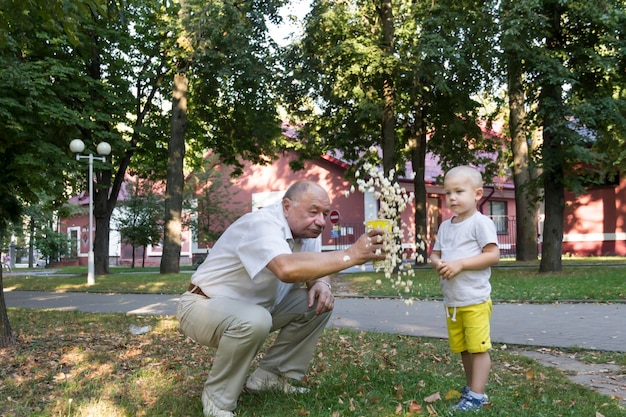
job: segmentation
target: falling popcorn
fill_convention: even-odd
[[[363,193],[368,192],[377,200],[378,206],[377,217],[379,221],[386,221],[391,223],[387,233],[379,237],[383,242],[383,250],[387,253],[386,260],[373,262],[376,271],[383,270],[386,279],[391,280],[394,287],[398,289],[399,295],[411,293],[413,287],[413,283],[411,278],[414,274],[411,264],[407,260],[407,255],[403,252],[402,243],[407,225],[401,221],[401,214],[414,199],[414,193],[409,193],[394,180],[395,170],[390,170],[388,177],[376,166],[370,163],[365,163],[360,170],[355,171],[356,186],[351,186],[349,191],[346,191],[346,195],[354,193],[356,189]],[[424,248],[423,239],[419,235],[415,245],[419,248]],[[369,152],[377,152],[376,148],[372,148]],[[376,219],[367,219],[369,224]],[[370,203],[370,208],[375,208]]]

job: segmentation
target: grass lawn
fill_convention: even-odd
[[[586,301],[609,302],[626,300],[626,280],[624,272],[624,265],[600,267],[580,266],[565,266],[562,272],[556,273],[539,274],[536,267],[523,267],[501,266],[492,269],[492,300],[507,302],[534,302],[547,303],[559,301]],[[372,296],[402,296],[420,299],[441,299],[442,295],[437,275],[431,268],[415,268],[410,292],[405,292],[406,287],[394,288],[392,280],[381,278],[381,273],[367,272],[337,275],[335,281],[339,283],[341,290],[348,293]]]
[[[520,266],[517,262],[505,261],[493,269],[491,282],[493,301],[528,302],[539,302],[544,303],[575,300],[605,302],[626,301],[626,279],[623,271],[626,266],[626,258],[587,258],[583,259],[565,259],[563,272],[538,274],[538,263],[525,263]],[[34,274],[7,277],[3,279],[5,289],[47,291],[87,291],[91,292],[180,294],[186,290],[192,270],[188,269],[177,274],[158,274],[158,268],[127,268],[111,267],[111,275],[95,277],[95,285],[87,286],[86,267],[61,268],[55,275],[39,275],[43,270],[29,270]],[[411,291],[406,293],[404,288],[395,288],[390,280],[384,278],[381,273],[365,272],[334,275],[334,281],[338,294],[369,296],[401,296],[419,299],[438,299],[442,297],[437,276],[433,270],[427,267],[415,268]]]
[[[20,343],[0,350],[0,417],[35,417],[202,416],[200,393],[212,361],[214,350],[200,346],[181,335],[175,318],[116,314],[96,314],[47,310],[8,309],[9,318]],[[311,394],[289,396],[277,393],[241,396],[237,417],[278,417],[293,416],[346,417],[447,416],[463,382],[459,356],[450,354],[446,340],[357,331],[346,329],[327,329],[320,340],[306,383],[312,388]],[[493,367],[488,388],[491,404],[480,416],[626,416],[626,409],[613,399],[571,382],[556,368],[546,367],[517,353],[525,347],[495,345],[492,354]],[[521,269],[508,264],[493,270],[493,299],[537,302],[550,302],[563,300],[624,301],[626,288],[621,267],[615,267],[616,261],[588,260],[584,263],[568,262],[562,273],[538,275],[534,264]],[[14,290],[180,293],[186,288],[191,273],[160,275],[156,269],[144,270],[113,269],[113,275],[96,278],[96,285],[87,287],[85,268],[60,270],[64,273],[79,272],[78,277],[64,275],[4,277],[4,288]],[[378,273],[359,273],[334,277],[337,291],[360,295],[396,296],[399,292]],[[418,269],[414,278],[412,298],[440,298],[438,280],[431,269]],[[576,350],[567,353],[580,360],[598,363],[615,363],[626,368],[626,354]],[[131,325],[152,327],[148,333],[136,336],[129,331]]]
[[[11,309],[9,313],[12,324],[19,333],[19,344],[0,350],[0,416],[107,416],[202,416],[200,393],[212,360],[213,350],[198,345],[179,334],[176,320],[171,317],[148,317],[128,315]],[[327,329],[319,344],[306,382],[312,389],[311,394],[289,396],[277,393],[257,395],[242,394],[237,413],[238,417],[274,417],[297,416],[323,417],[358,416],[447,416],[449,407],[454,404],[463,381],[459,356],[450,354],[445,340],[332,329]],[[492,353],[493,367],[488,390],[492,404],[481,416],[624,416],[626,412],[616,401],[571,382],[558,369],[545,367],[516,353],[512,347],[496,346]],[[146,334],[132,335],[129,330],[130,325],[151,326],[152,330]],[[615,362],[614,354],[608,357]]]

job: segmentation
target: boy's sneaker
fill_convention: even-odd
[[[208,396],[204,391],[202,394],[203,413],[205,417],[233,417],[236,415],[232,412],[227,410],[220,409]]]
[[[462,397],[469,394],[471,390],[470,386],[466,385],[460,389],[461,398]],[[484,393],[485,402],[488,402],[488,396],[485,394]]]
[[[481,399],[474,399],[469,393],[462,396],[461,400],[456,405],[451,408],[452,411],[478,411],[482,409],[484,405],[488,403],[488,398],[485,394]]]

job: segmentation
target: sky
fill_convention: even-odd
[[[295,33],[299,33],[301,29],[302,20],[306,15],[310,9],[310,0],[291,0],[288,5],[283,7],[280,12],[283,18],[283,24],[279,26],[274,25],[270,23],[268,25],[270,32],[270,34],[278,44],[283,46],[287,44],[291,35]],[[296,17],[299,23],[293,23],[289,16],[292,15]]]

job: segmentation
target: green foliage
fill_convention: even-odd
[[[497,152],[497,137],[484,137],[477,125],[479,104],[473,96],[489,88],[498,79],[493,76],[495,59],[492,47],[495,34],[492,2],[393,2],[394,54],[386,55],[381,23],[375,3],[369,2],[342,3],[319,1],[314,3],[312,11],[306,22],[306,34],[302,41],[291,48],[285,58],[287,104],[297,118],[306,121],[300,141],[294,145],[307,159],[338,148],[343,159],[361,164],[363,151],[374,145],[381,145],[380,123],[383,106],[382,86],[385,74],[392,74],[395,99],[396,135],[396,150],[400,156],[397,171],[402,173],[406,162],[411,158],[409,144],[419,132],[433,134],[429,144],[430,150],[439,155],[444,166],[470,162],[487,166],[487,178],[496,171],[492,158]]]
[[[119,210],[119,214],[114,217],[123,242],[132,245],[133,249],[133,267],[134,265],[134,252],[136,247],[144,247],[144,256],[147,246],[159,243],[162,239],[162,218],[163,206],[162,197],[156,185],[149,181],[139,179],[129,180],[125,183],[128,194],[128,198],[120,204]]]
[[[531,112],[529,123],[555,133],[559,139],[559,152],[552,161],[544,158],[542,162],[543,172],[548,173],[561,165],[566,172],[574,171],[577,175],[565,175],[565,187],[580,192],[587,186],[603,182],[607,174],[614,175],[616,167],[624,166],[625,161],[621,152],[626,134],[626,103],[622,93],[626,84],[623,53],[626,43],[623,36],[626,13],[621,0],[605,0],[598,2],[568,1],[555,6],[552,2],[528,1],[503,1],[500,8],[503,47],[524,61],[527,95]],[[556,91],[551,97],[545,94],[550,87]],[[536,106],[539,98],[542,105]]]
[[[18,224],[23,205],[37,201],[42,194],[57,198],[64,196],[66,189],[65,174],[70,159],[66,157],[68,139],[90,124],[88,114],[93,114],[90,108],[83,108],[81,103],[87,100],[89,82],[80,77],[80,69],[75,60],[70,58],[72,48],[77,45],[77,35],[81,22],[92,12],[97,13],[101,5],[99,1],[61,1],[43,2],[35,1],[25,4],[8,0],[3,0],[0,5],[0,85],[0,158],[3,162],[3,168],[0,172],[0,234],[6,234],[8,223]]]
[[[280,73],[275,62],[278,48],[267,34],[266,18],[276,22],[279,18],[277,12],[284,0],[235,2],[229,0],[208,2],[193,0],[183,2],[180,14],[182,31],[178,40],[178,47],[185,55],[181,70],[188,71],[190,83],[190,103],[188,117],[189,123],[188,130],[191,140],[187,142],[192,154],[202,157],[206,149],[211,149],[218,153],[225,163],[235,167],[234,174],[241,173],[242,159],[258,163],[270,163],[282,146],[281,125],[277,110],[275,86]]]
[[[45,258],[55,260],[68,256],[70,253],[70,243],[67,234],[58,232],[51,228],[46,226],[37,232],[34,236],[34,245]]]

